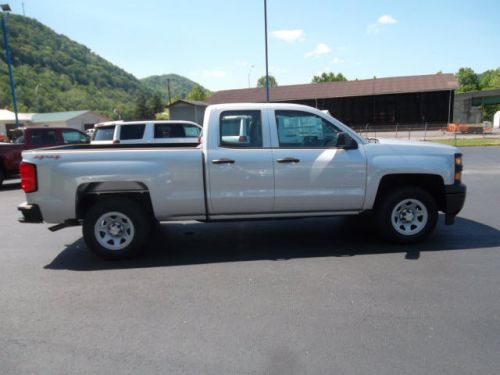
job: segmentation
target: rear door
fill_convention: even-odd
[[[366,165],[365,156],[361,147],[352,151],[336,148],[337,138],[340,129],[324,118],[309,112],[289,110],[275,110],[271,116],[271,123],[273,142],[273,160],[275,172],[275,213],[298,212],[346,211],[361,209],[365,193]]]
[[[31,149],[49,147],[59,145],[63,143],[58,129],[42,128],[37,129],[33,128],[25,133],[25,140]],[[26,136],[30,138],[26,141]]]
[[[211,215],[227,215],[271,213],[274,205],[274,184],[272,152],[270,145],[270,134],[265,111],[259,110],[235,110],[221,111],[211,114],[218,119],[206,136],[208,136],[208,151],[206,156],[206,164],[208,171],[208,181],[209,211]]]

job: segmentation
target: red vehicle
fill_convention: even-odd
[[[12,143],[0,143],[0,187],[5,179],[18,177],[19,173],[19,165],[21,161],[21,155],[22,151],[27,150],[69,144],[81,144],[90,142],[90,137],[84,133],[78,130],[70,128],[61,128],[46,127],[42,128],[23,128],[15,131]]]

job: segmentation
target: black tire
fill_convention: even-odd
[[[430,193],[420,187],[403,186],[386,192],[378,203],[375,212],[376,223],[381,235],[388,241],[402,244],[418,242],[429,236],[434,230],[436,226],[438,216],[438,212],[435,200]]]
[[[85,242],[89,249],[97,255],[105,258],[114,260],[131,258],[139,254],[144,249],[151,234],[151,219],[147,213],[139,204],[132,200],[124,198],[112,197],[99,199],[89,210],[84,218],[82,230]],[[98,230],[100,226],[103,230]]]
[[[5,179],[5,173],[2,167],[0,167],[0,187],[2,186],[3,182]]]

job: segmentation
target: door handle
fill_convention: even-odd
[[[287,157],[285,158],[277,159],[277,162],[280,163],[297,163],[301,160],[293,157]]]
[[[215,164],[234,164],[235,162],[235,160],[224,158],[220,159],[212,160],[212,163]]]

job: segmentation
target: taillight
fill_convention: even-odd
[[[463,168],[462,155],[461,153],[457,153],[456,155],[455,153],[455,167],[454,182],[456,183],[460,183],[461,181]]]
[[[37,191],[37,175],[36,166],[32,164],[21,162],[20,166],[21,184],[22,190],[26,193],[31,193]]]

